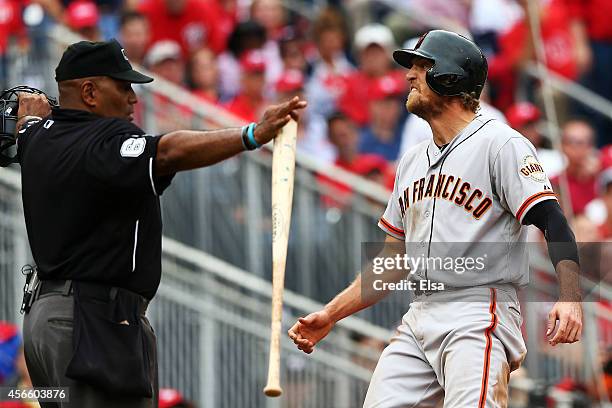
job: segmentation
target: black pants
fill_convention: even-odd
[[[154,392],[153,398],[134,398],[126,397],[120,398],[92,387],[86,384],[77,382],[65,376],[66,369],[73,355],[73,300],[72,295],[65,296],[58,293],[54,293],[40,296],[34,303],[29,313],[25,315],[23,324],[24,350],[27,367],[34,387],[69,387],[69,403],[49,402],[40,402],[41,408],[120,408],[124,407],[143,408],[158,408],[158,384],[156,347],[149,351],[150,365],[155,368],[151,378],[155,378],[152,385]],[[156,345],[155,335],[148,320],[143,313],[140,317],[143,329],[151,344]]]

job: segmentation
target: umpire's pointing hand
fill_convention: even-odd
[[[277,136],[284,125],[286,125],[291,119],[298,120],[299,118],[299,111],[303,109],[307,106],[307,102],[296,96],[292,99],[286,102],[276,105],[272,105],[266,110],[260,123],[258,123],[254,131],[254,137],[259,144],[265,144]]]

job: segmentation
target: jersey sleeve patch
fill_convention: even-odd
[[[127,139],[123,142],[121,146],[120,153],[122,157],[139,157],[145,150],[146,142],[146,138],[139,136]]]
[[[379,226],[386,232],[394,237],[399,239],[403,239],[405,236],[405,232],[401,229],[394,226],[382,217],[381,217],[379,221]]]
[[[519,172],[523,177],[532,179],[534,181],[543,183],[547,181],[547,177],[543,168],[536,158],[532,155],[525,155],[520,163]]]

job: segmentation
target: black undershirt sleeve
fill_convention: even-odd
[[[567,220],[556,200],[547,200],[539,203],[532,207],[526,214],[523,220],[523,224],[528,225],[532,224],[539,228],[543,233],[547,242],[549,255],[554,267],[562,260],[571,260],[579,264],[578,251],[574,235],[569,226]]]

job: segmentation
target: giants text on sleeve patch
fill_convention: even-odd
[[[546,182],[547,178],[543,168],[539,163],[535,157],[531,155],[528,155],[523,158],[521,167],[520,167],[519,171],[524,177],[528,177],[537,182]]]

